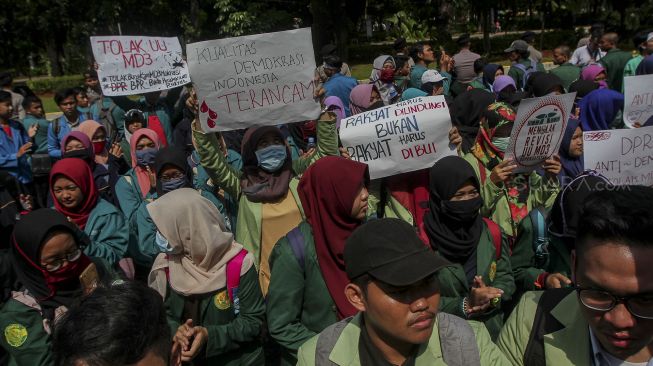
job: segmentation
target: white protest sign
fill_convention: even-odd
[[[450,155],[456,155],[456,148],[449,144],[449,131],[452,126],[448,108],[443,96],[435,97],[419,97],[352,116],[341,121],[340,136],[343,145],[353,160],[368,164],[371,179],[380,178],[431,167],[437,160]]]
[[[643,75],[624,77],[624,107],[623,120],[626,126],[633,128],[635,123],[639,123],[642,127],[650,117],[653,116],[653,74],[648,75]]]
[[[546,160],[554,154],[558,152],[573,105],[576,93],[561,94],[523,100],[519,106],[505,156],[513,158],[517,166],[514,172],[527,172],[537,169]]]
[[[131,95],[165,90],[185,85],[191,81],[187,65],[183,59],[180,43],[176,37],[109,36],[98,36],[90,38],[94,57],[98,65],[98,75],[103,94],[109,96]]]
[[[583,132],[584,148],[584,168],[595,170],[603,175],[616,185],[640,185],[653,186],[653,127],[645,127],[641,128]]]
[[[200,106],[200,121],[204,131],[221,131],[246,128],[255,125],[272,125],[316,119],[320,113],[320,106],[313,96],[315,86],[313,82],[315,63],[310,27],[302,29],[200,42],[187,45],[187,55],[192,81],[196,89]]]

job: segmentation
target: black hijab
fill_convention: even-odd
[[[570,84],[569,93],[576,92],[576,100],[581,99],[588,94],[593,91],[599,88],[599,84],[593,81],[579,79]]]
[[[473,89],[463,93],[456,98],[453,104],[454,121],[463,140],[462,145],[462,152],[468,153],[475,142],[479,128],[479,122],[483,112],[488,106],[494,102],[494,94],[481,89]]]
[[[504,70],[503,66],[498,64],[487,64],[483,69],[483,78],[482,76],[483,84],[490,90],[495,80],[496,71],[499,69]]]
[[[170,146],[161,149],[156,153],[155,162],[156,184],[157,196],[160,197],[165,193],[163,190],[162,183],[160,177],[161,172],[166,165],[171,165],[181,170],[186,178],[186,184],[184,187],[192,188],[191,181],[192,183],[192,172],[188,163],[186,152],[181,148],[174,146]]]
[[[476,188],[480,190],[479,182],[471,165],[465,160],[457,156],[448,156],[436,162],[429,172],[430,178],[429,188],[430,194],[429,206],[430,211],[424,218],[424,225],[432,247],[447,259],[455,263],[465,264],[475,251],[483,230],[483,222],[479,210],[483,204],[480,197],[471,200],[454,202],[450,200],[454,195],[466,182],[471,181]],[[468,217],[463,219],[458,215],[461,211],[468,212]]]
[[[541,97],[553,92],[556,88],[560,88],[561,92],[564,92],[564,88],[562,80],[556,75],[546,73],[533,78],[532,91],[534,97]]]

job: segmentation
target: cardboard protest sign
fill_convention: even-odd
[[[435,97],[419,97],[352,116],[341,121],[340,136],[343,145],[353,160],[368,164],[371,179],[375,179],[431,167],[437,160],[450,155],[456,155],[456,147],[450,146],[448,135],[451,128],[451,121],[448,108],[443,96]]]
[[[653,127],[644,127],[642,128],[583,132],[584,146],[584,168],[595,170],[603,175],[616,185],[640,185],[653,186]]]
[[[200,121],[204,131],[221,131],[245,128],[254,125],[271,125],[315,119],[320,115],[320,105],[314,98],[314,78],[315,62],[310,28],[200,42],[187,45],[187,56],[192,80],[198,95],[200,106]]]
[[[561,94],[523,100],[520,104],[511,134],[510,142],[504,156],[513,158],[517,166],[514,172],[528,172],[536,169],[546,160],[554,154],[558,152],[573,105],[576,93]]]
[[[624,77],[624,107],[623,120],[626,126],[633,128],[636,123],[643,126],[650,117],[653,116],[653,74],[648,75],[643,75]]]
[[[101,36],[97,37],[90,37],[94,57],[98,65],[98,75],[103,94],[109,96],[131,95],[165,90],[185,85],[190,82],[190,76],[186,63],[182,57],[182,51],[178,39],[174,37],[111,36]]]

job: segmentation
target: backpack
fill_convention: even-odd
[[[522,84],[520,87],[523,92],[526,88],[526,85],[528,80],[532,73],[536,72],[537,70],[537,63],[533,60],[529,60],[531,61],[531,65],[527,67],[525,65],[518,63],[517,63],[512,66],[518,69],[523,71],[524,73],[522,77]]]
[[[502,237],[501,232],[499,225],[495,223],[495,222],[488,218],[483,217],[483,220],[487,226],[490,232],[495,249],[495,254],[496,260],[500,260],[501,256]]]
[[[537,306],[533,324],[524,355],[524,365],[535,366],[546,366],[543,337],[547,334],[550,334],[563,328],[561,323],[550,313],[558,304],[562,300],[574,290],[573,286],[565,288],[550,289],[543,292]]]
[[[549,240],[544,213],[542,212],[541,208],[535,208],[528,213],[533,227],[532,244],[532,248],[534,253],[535,267],[540,268],[544,268],[547,266],[549,258],[549,252],[548,250]]]
[[[227,264],[226,277],[227,275],[227,289],[229,298],[233,304],[234,314],[238,315],[240,311],[240,305],[238,295],[238,291],[241,275],[241,270],[244,259],[248,252],[243,248],[237,255],[229,260]]]
[[[303,273],[305,269],[305,258],[304,237],[301,231],[299,225],[289,232],[286,236],[293,254],[297,260]]]

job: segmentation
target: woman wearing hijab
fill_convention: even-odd
[[[483,201],[480,195],[480,185],[473,168],[462,157],[450,156],[437,161],[430,170],[430,187],[429,212],[424,219],[425,227],[432,249],[453,264],[438,272],[441,292],[440,310],[466,318],[484,322],[493,339],[497,337],[503,323],[504,312],[501,306],[502,301],[509,301],[515,289],[510,263],[508,241],[495,223],[484,220],[480,214]]]
[[[222,217],[215,206],[193,189],[181,188],[168,193],[146,207],[157,228],[157,239],[166,250],[157,256],[148,280],[149,286],[159,292],[163,298],[175,344],[180,347],[182,361],[200,365],[264,365],[263,349],[258,341],[264,319],[265,309],[257,277],[253,256],[234,240],[233,234],[227,232]]]
[[[107,285],[111,278],[111,274],[99,260],[92,260],[83,253],[85,242],[77,228],[64,215],[54,210],[45,208],[33,211],[17,222],[11,242],[11,252],[10,256],[14,270],[22,287],[19,292],[14,292],[12,298],[5,303],[0,313],[0,327],[5,335],[0,338],[0,345],[9,356],[9,365],[49,365],[54,363],[50,346],[52,329],[56,321],[76,299],[82,296],[89,287],[83,287],[80,281],[80,276],[92,262],[96,265],[98,285]]]
[[[496,77],[492,87],[493,91],[496,96],[496,101],[506,103],[514,107],[518,106],[522,99],[526,98],[528,95],[526,92],[522,92],[517,90],[516,84],[513,78],[509,76],[505,75],[501,75]]]
[[[519,294],[533,290],[565,287],[571,284],[571,252],[574,248],[574,244],[578,221],[581,214],[582,204],[590,193],[606,189],[611,189],[612,185],[608,180],[593,171],[586,171],[574,179],[558,194],[548,217],[536,217],[537,212],[531,213],[528,218],[522,221],[518,236],[513,249],[511,260],[514,277]],[[539,248],[541,243],[548,243],[546,248]],[[542,236],[538,243],[538,236]]]
[[[114,206],[99,196],[89,167],[82,159],[64,158],[53,165],[50,175],[50,192],[54,202],[54,208],[65,216],[89,237],[90,243],[85,250],[86,255],[105,259],[112,267],[123,257],[127,249],[128,241],[128,233],[125,229],[125,219],[121,212]]]
[[[567,126],[560,145],[559,154],[562,168],[558,177],[561,187],[564,187],[576,177],[584,171],[583,150],[583,132],[578,119],[570,119],[567,124]]]
[[[381,97],[381,95],[377,87],[373,84],[360,84],[352,89],[350,96],[349,102],[351,114],[352,116],[367,111],[382,107],[385,105]]]
[[[576,93],[573,110],[572,115],[573,113],[574,118],[578,119],[580,110],[579,106],[579,102],[588,94],[593,91],[599,88],[598,82],[591,81],[579,79],[572,83],[569,88],[569,93],[577,92]]]
[[[324,107],[329,111],[335,113],[336,117],[336,128],[339,129],[341,121],[345,118],[345,110],[343,102],[339,97],[335,96],[329,96],[324,101]]]
[[[533,81],[531,88],[532,93],[534,97],[540,97],[545,96],[550,94],[559,95],[565,93],[563,82],[558,76],[554,74],[546,73],[547,74],[538,75]]]
[[[606,130],[610,129],[615,125],[622,124],[620,116],[624,108],[624,95],[613,90],[609,89],[598,89],[587,94],[579,103],[579,115],[581,123],[581,129],[586,132],[589,131]]]
[[[486,91],[493,92],[494,91],[493,86],[495,79],[500,76],[504,75],[505,72],[503,66],[498,64],[488,64],[483,67],[483,72],[482,77],[476,79],[470,83],[470,87],[474,89],[481,89]]]
[[[463,139],[461,149],[463,153],[468,153],[473,145],[479,130],[479,122],[483,113],[490,104],[494,103],[494,95],[482,89],[472,89],[460,95],[455,99],[453,107],[454,113],[454,122]]]
[[[197,123],[193,127],[193,135],[202,166],[206,169],[213,182],[233,197],[239,197],[238,215],[236,229],[236,238],[256,259],[255,263],[258,267],[262,291],[266,296],[270,275],[268,261],[269,255],[277,241],[302,221],[305,215],[297,192],[298,176],[311,164],[326,155],[340,156],[337,139],[335,113],[326,112],[321,115],[317,125],[317,145],[314,154],[293,161],[281,131],[274,126],[250,127],[244,137],[242,148],[243,167],[241,171],[237,171],[228,165],[222,152],[216,134],[203,134]]]
[[[339,157],[324,157],[307,169],[300,182],[298,190],[307,218],[276,244],[270,256],[271,280],[267,301],[268,328],[272,337],[282,346],[282,365],[293,365],[297,363],[296,353],[299,347],[306,341],[340,319],[353,315],[357,312],[344,296],[344,288],[349,282],[344,268],[343,252],[346,239],[365,219],[367,207],[369,176],[367,165]]]
[[[465,155],[464,159],[470,163],[479,179],[481,188],[480,192],[484,202],[481,212],[484,217],[492,218],[510,238],[516,236],[519,223],[535,207],[543,206],[550,208],[559,189],[557,178],[561,168],[559,159],[556,154],[544,162],[542,166],[545,172],[545,178],[534,172],[513,174],[516,165],[510,160],[504,160],[504,154],[510,141],[510,136],[516,115],[515,110],[507,104],[498,102],[490,105],[484,113],[480,123],[480,127],[476,142],[470,153]]]
[[[91,141],[93,149],[95,165],[93,169],[93,175],[101,195],[105,199],[114,205],[119,207],[119,204],[112,187],[114,188],[121,174],[125,174],[129,169],[124,159],[120,156],[116,156],[108,150],[106,136],[106,128],[96,121],[85,121],[80,124],[78,131],[84,133]]]
[[[394,103],[399,99],[400,95],[394,83],[394,77],[396,65],[393,57],[388,55],[381,55],[374,60],[373,65],[373,69],[370,76],[370,84],[372,84],[376,87],[380,94],[381,99],[385,105],[388,105]]]
[[[584,80],[591,81],[595,82],[599,84],[599,88],[602,89],[608,88],[607,80],[607,74],[605,68],[599,64],[592,64],[585,67],[581,72],[581,79]]]

